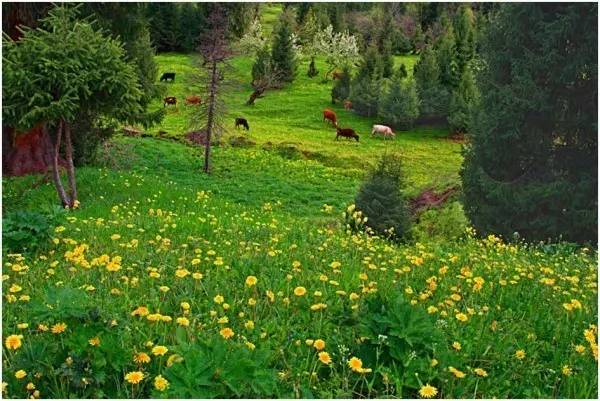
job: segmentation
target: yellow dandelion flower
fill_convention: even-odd
[[[352,357],[348,362],[348,366],[354,371],[359,372],[362,368],[362,362],[359,358],[355,357]]]
[[[117,240],[121,238],[121,235],[117,234],[114,234],[110,236],[111,240]]]
[[[21,379],[27,376],[27,372],[21,369],[15,372],[15,376],[17,379]]]
[[[306,293],[306,288],[299,286],[294,289],[294,294],[299,297],[305,295]]]
[[[234,332],[231,328],[224,328],[220,330],[220,334],[223,338],[228,339],[234,336],[235,333]]]
[[[160,375],[159,375],[154,378],[154,387],[159,391],[163,391],[167,389],[169,385],[169,382],[164,378]]]
[[[100,345],[100,341],[99,337],[95,336],[97,337],[92,338],[88,340],[89,345],[94,346],[98,346]]]
[[[150,356],[146,353],[144,352],[140,352],[136,354],[135,354],[133,358],[134,362],[141,364],[149,363],[151,360]]]
[[[251,320],[249,320],[244,323],[245,328],[249,330],[253,330],[255,326],[253,321]]]
[[[248,276],[245,281],[245,285],[248,287],[251,287],[257,284],[258,279],[254,276]]]
[[[59,334],[64,332],[66,330],[67,326],[65,323],[60,323],[53,325],[51,329],[51,332],[55,334]]]
[[[215,303],[220,304],[224,302],[224,297],[221,295],[216,295],[213,299]]]
[[[318,355],[319,361],[323,363],[328,365],[329,364],[333,361],[332,360],[328,352],[326,352],[322,351],[324,352],[319,352]]]
[[[576,352],[581,354],[585,352],[585,346],[584,346],[580,344],[580,345],[575,346],[575,350]]]
[[[188,319],[185,317],[178,317],[176,320],[177,324],[181,325],[182,326],[186,326],[186,327],[190,325],[189,319]]]
[[[427,383],[427,384],[421,387],[419,391],[419,395],[423,398],[431,398],[436,396],[438,392],[437,388],[433,386],[429,385],[429,383]]]
[[[140,371],[132,371],[134,372],[130,372],[125,375],[125,380],[128,382],[132,384],[137,384],[141,382],[144,378],[144,374]]]
[[[480,368],[475,368],[474,371],[476,375],[483,377],[487,377],[488,375],[486,371],[484,369]]]
[[[324,349],[326,345],[325,343],[326,342],[321,339],[318,339],[314,341],[313,345],[316,350],[320,351]]]
[[[526,355],[525,351],[521,349],[515,352],[515,357],[520,360],[524,359]]]
[[[166,363],[167,367],[169,367],[176,363],[182,362],[184,359],[180,355],[176,354],[172,354],[172,355],[168,357]]]
[[[11,335],[5,338],[5,345],[7,349],[10,349],[15,350],[21,347],[22,345],[22,341],[20,340],[24,337],[21,335]]]
[[[572,370],[568,365],[564,365],[561,370],[563,375],[567,376],[571,376],[572,374]]]
[[[157,355],[155,356],[160,356],[164,355],[168,352],[168,348],[166,346],[158,345],[159,346],[154,346],[152,349],[152,354]]]
[[[461,344],[459,342],[455,341],[454,341],[452,345],[452,346],[455,350],[460,351],[462,348]]]

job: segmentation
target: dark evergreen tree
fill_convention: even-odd
[[[479,234],[497,233],[509,239],[517,232],[526,239],[532,241],[561,238],[569,241],[597,243],[598,160],[597,89],[598,58],[597,3],[503,3],[496,14],[491,16],[489,25],[481,38],[481,56],[485,66],[479,77],[481,100],[470,136],[470,145],[466,148],[462,176],[466,213]]]
[[[407,73],[406,67],[404,63],[402,63],[399,68],[397,72],[397,73],[400,77],[402,79],[406,78],[408,75],[408,71]]]
[[[202,32],[202,28],[206,25],[206,17],[205,12],[200,8],[204,5],[200,3],[181,3],[179,10],[179,23],[178,28],[180,32],[180,42],[178,47],[183,51],[188,52],[196,51],[199,45],[199,39]]]
[[[179,36],[179,15],[176,3],[164,3],[152,2],[148,4],[148,13],[151,41],[158,52],[167,51],[175,51],[179,50],[180,37]]]
[[[355,201],[356,208],[362,212],[368,218],[366,225],[372,229],[377,234],[397,240],[401,239],[407,235],[410,225],[410,216],[406,199],[402,193],[404,182],[400,157],[394,154],[384,154],[365,180],[360,188]]]
[[[349,65],[345,65],[342,70],[342,75],[335,83],[332,89],[331,98],[332,96],[332,103],[335,103],[336,100],[341,101],[349,98],[350,92],[351,74]]]
[[[284,82],[291,82],[294,80],[297,68],[297,62],[292,40],[292,19],[290,14],[286,13],[282,13],[275,32],[274,33],[274,41],[272,47],[271,58],[275,68],[281,76]]]
[[[457,53],[454,32],[452,26],[448,25],[445,31],[438,39],[435,46],[436,55],[440,73],[439,77],[440,83],[450,91],[458,86],[458,83],[460,78],[457,61]]]
[[[454,132],[463,133],[468,132],[471,125],[472,112],[478,98],[478,93],[472,72],[468,67],[463,73],[458,87],[452,94],[449,107],[448,116],[448,122],[452,131]]]
[[[393,78],[386,93],[383,95],[379,105],[379,115],[385,123],[397,129],[406,130],[412,128],[414,121],[419,117],[419,100],[414,79],[404,79],[401,74],[396,73]]]
[[[381,60],[378,56],[378,52],[375,46],[371,46],[367,51],[362,61],[358,71],[351,83],[349,96],[354,110],[357,114],[365,116],[373,116],[377,114],[378,108],[378,104],[381,93],[382,65]]]
[[[420,117],[426,120],[442,120],[446,118],[449,99],[449,91],[440,84],[440,72],[437,60],[436,55],[431,46],[427,46],[423,51],[417,63],[414,68],[414,75],[420,103]]]
[[[264,77],[267,72],[271,70],[271,57],[269,49],[266,45],[265,47],[258,51],[255,61],[252,68],[252,82],[255,83],[259,81]]]
[[[467,5],[463,4],[459,8],[454,20],[454,28],[456,51],[456,60],[458,73],[462,75],[465,71],[469,63],[475,55],[475,42],[476,38],[475,29],[475,17],[471,8]]]

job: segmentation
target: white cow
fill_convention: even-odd
[[[395,134],[390,127],[383,125],[373,125],[371,136],[375,135],[376,134],[381,134],[384,136],[384,140],[388,138],[388,137],[393,139],[395,136]]]

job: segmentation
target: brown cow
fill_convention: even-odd
[[[323,121],[328,120],[335,126],[337,126],[337,118],[336,113],[329,109],[324,109],[323,112]]]
[[[345,110],[351,110],[352,108],[352,103],[351,101],[346,99],[346,100],[343,101],[343,105]]]
[[[337,134],[335,139],[338,140],[341,135],[341,137],[350,138],[348,139],[353,138],[358,142],[359,142],[359,136],[353,129],[349,128],[342,128],[336,127]]]
[[[177,98],[174,96],[169,96],[164,98],[164,107],[166,107],[166,105],[173,105],[177,106]]]
[[[193,95],[195,96],[190,96],[186,97],[186,105],[200,105],[201,103],[201,98],[198,96]]]

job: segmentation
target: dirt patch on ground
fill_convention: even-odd
[[[448,140],[452,142],[457,143],[463,144],[467,143],[467,140],[464,134],[465,133],[451,133],[445,138],[443,139]]]
[[[235,136],[230,138],[229,140],[229,144],[234,147],[252,147],[256,145],[256,142],[249,138],[245,136],[241,135],[242,136]]]
[[[409,206],[413,215],[418,214],[423,211],[432,207],[438,207],[442,205],[449,200],[452,196],[458,192],[458,187],[454,186],[446,189],[440,192],[437,192],[433,189],[427,189],[422,192],[418,196],[414,198],[409,200]]]

